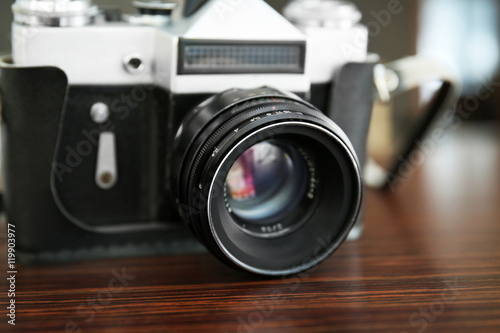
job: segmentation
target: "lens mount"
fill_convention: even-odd
[[[179,213],[208,249],[224,262],[254,273],[268,275],[287,275],[309,269],[330,255],[345,239],[356,220],[360,207],[362,192],[360,172],[355,154],[347,138],[341,129],[315,108],[297,97],[267,87],[254,90],[231,90],[211,98],[187,116],[175,138],[174,165],[178,171],[175,180]]]

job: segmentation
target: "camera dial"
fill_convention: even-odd
[[[91,0],[17,0],[12,6],[12,10],[14,15],[14,21],[19,24],[34,26],[74,27],[86,25],[92,23],[99,11],[97,6],[91,4]]]
[[[284,16],[298,26],[306,27],[345,28],[349,28],[360,22],[362,15],[356,6],[352,3],[347,1],[333,0],[293,0],[284,9]]]
[[[162,26],[167,24],[171,21],[172,15],[175,11],[179,9],[179,5],[176,1],[160,0],[137,0],[132,2],[132,4],[138,11],[140,15],[126,15],[125,18],[129,23],[136,25],[158,26]]]
[[[132,2],[132,5],[138,10],[140,14],[145,15],[164,15],[168,16],[171,15],[172,11],[178,7],[178,3],[175,1],[153,0],[137,0]]]

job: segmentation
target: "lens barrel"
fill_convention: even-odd
[[[342,130],[318,110],[294,95],[264,87],[252,90],[233,89],[215,96],[204,102],[187,116],[177,133],[174,142],[174,169],[173,180],[179,213],[196,235],[214,255],[226,263],[254,273],[268,275],[287,275],[309,269],[330,255],[345,239],[356,220],[360,207],[362,192],[360,170],[354,150]]]

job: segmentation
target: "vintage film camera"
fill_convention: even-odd
[[[124,15],[114,10],[101,10],[89,0],[17,0],[13,5],[13,57],[2,59],[2,106],[4,197],[7,221],[16,226],[18,255],[26,262],[49,262],[124,255],[141,255],[199,250],[200,244],[190,236],[186,224],[206,248],[228,265],[263,275],[286,275],[309,269],[330,255],[350,234],[355,239],[361,232],[362,172],[374,93],[374,74],[382,97],[404,88],[405,81],[389,80],[388,70],[367,54],[368,32],[356,7],[348,2],[320,0],[292,1],[285,10],[286,19],[261,0],[227,1],[133,1],[139,15]],[[397,65],[390,75],[398,75]]]

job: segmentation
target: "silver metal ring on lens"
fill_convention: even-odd
[[[83,26],[92,23],[95,17],[99,12],[98,7],[92,4],[91,0],[18,0],[12,5],[12,9],[14,16],[14,22],[24,25],[33,26],[73,27]]]
[[[221,252],[233,263],[245,270],[255,273],[265,275],[285,275],[294,274],[314,266],[322,261],[338,248],[343,241],[347,238],[349,232],[356,221],[359,210],[361,206],[362,194],[362,189],[359,165],[351,147],[333,133],[321,126],[315,124],[293,121],[287,121],[266,126],[250,134],[241,140],[228,152],[218,166],[209,189],[207,202],[208,218],[209,225],[212,236]],[[273,269],[264,269],[244,261],[236,256],[222,241],[219,232],[223,232],[218,228],[214,222],[212,208],[212,203],[215,202],[213,195],[215,186],[222,169],[231,155],[236,151],[240,145],[263,132],[267,131],[280,126],[296,126],[313,129],[329,137],[347,152],[348,163],[355,169],[358,177],[354,191],[357,195],[354,201],[354,214],[349,216],[346,222],[347,227],[343,231],[342,235],[325,246],[325,252],[310,260],[299,263],[295,267],[283,269],[279,268]]]

